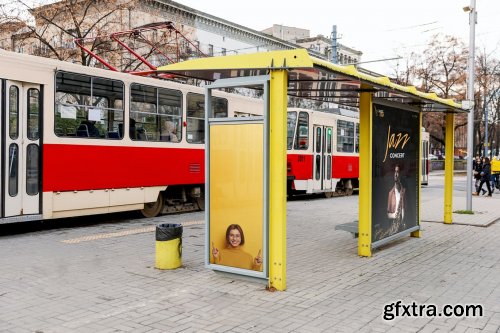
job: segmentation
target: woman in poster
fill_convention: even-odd
[[[226,231],[226,248],[220,250],[216,248],[212,241],[212,254],[214,258],[214,263],[217,264],[239,268],[260,271],[262,270],[262,262],[261,251],[260,249],[255,259],[241,248],[245,242],[244,234],[242,228],[237,224],[230,224]]]
[[[391,189],[388,194],[388,200],[387,215],[389,219],[392,219],[391,234],[392,234],[398,231],[404,230],[404,223],[405,195],[405,188],[401,185],[400,167],[397,163],[394,168],[394,185]]]

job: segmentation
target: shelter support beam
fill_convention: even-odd
[[[418,209],[417,213],[418,219],[417,223],[420,225],[421,219],[421,189],[422,183],[421,185],[422,177],[422,162],[421,164],[423,154],[422,137],[422,121],[423,115],[422,111],[419,115],[419,146],[420,152],[418,156],[419,156],[419,163],[418,174],[420,175],[418,178]],[[421,229],[411,232],[411,237],[421,238]]]
[[[446,123],[445,144],[445,175],[444,198],[444,223],[448,224],[452,224],[452,206],[453,184],[454,162],[454,114],[450,112],[446,114],[445,119]]]
[[[288,74],[286,70],[271,70],[270,75],[270,131],[269,135],[270,151],[269,187],[270,192],[269,203],[269,242],[270,246],[269,259],[269,287],[282,291],[286,289],[286,175],[286,167],[287,111],[287,98]]]
[[[360,167],[359,172],[359,219],[358,256],[371,257],[372,229],[372,119],[373,115],[372,108],[372,92],[360,92],[360,140],[359,163]],[[363,89],[371,87],[362,85],[361,88]]]

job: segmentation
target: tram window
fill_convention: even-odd
[[[332,164],[332,160],[331,156],[325,156],[325,157],[327,160],[327,171],[326,169],[327,180],[330,180],[332,175],[332,168],[331,170]]]
[[[321,155],[316,155],[315,160],[315,165],[316,163],[315,170],[315,178],[316,180],[320,180],[321,176]]]
[[[187,93],[187,141],[190,143],[204,143],[205,137],[205,104],[204,100],[205,98],[203,94]],[[212,109],[213,117],[221,118],[222,117],[227,117],[228,113],[228,103],[227,99],[215,97],[212,97]]]
[[[137,84],[132,84],[131,89],[131,107],[130,111],[131,119],[129,131],[130,135],[133,140],[146,141],[162,141],[179,142],[182,138],[182,94],[180,91],[154,87]]]
[[[35,144],[29,144],[27,147],[26,172],[26,193],[29,195],[37,195],[39,191],[38,167],[39,163],[39,146]]]
[[[343,120],[337,120],[337,152],[354,152],[354,124],[355,123]]]
[[[73,73],[59,72],[56,75],[56,92],[55,123],[54,132],[57,136],[66,137],[84,137],[95,138],[118,139],[119,136],[110,134],[119,132],[119,128],[123,126],[123,116],[124,112],[123,107],[124,85],[119,81]]]
[[[329,155],[332,151],[332,128],[330,127],[329,126],[326,130],[326,151]]]
[[[14,140],[19,137],[19,88],[16,86],[11,86],[9,89],[9,137]]]
[[[315,141],[316,145],[316,153],[320,153],[321,151],[321,146],[322,144],[321,135],[322,137],[321,132],[322,130],[319,126],[318,128],[317,126],[315,135],[316,135]]]
[[[27,133],[28,139],[33,140],[39,140],[39,121],[40,105],[39,90],[32,88],[28,90],[28,103],[27,124],[28,128]]]
[[[297,112],[288,112],[287,121],[287,148],[288,150],[292,149],[293,145],[293,141],[297,119]]]
[[[355,126],[355,153],[359,153],[359,123],[356,123]]]
[[[92,78],[92,105],[97,107],[104,108],[110,108],[110,102],[116,100],[123,100],[123,93],[124,95],[123,87],[123,83],[119,81],[112,80],[95,77],[96,78]]]
[[[56,75],[56,103],[62,104],[85,105],[91,105],[91,78],[90,76],[73,73],[59,72]]]
[[[294,149],[302,150],[306,150],[308,149],[309,127],[309,117],[307,113],[305,112],[300,112],[299,115],[297,126],[296,139],[295,137]]]
[[[163,89],[158,89],[158,101],[159,105],[158,107],[161,131],[160,134],[160,140],[163,141],[179,142],[182,138],[182,93],[178,91]]]
[[[228,117],[228,103],[227,99],[215,97],[213,97],[212,100],[212,110],[215,118],[223,118]]]
[[[18,157],[19,153],[18,144],[12,143],[9,147],[9,153],[8,176],[8,192],[11,197],[17,196],[18,192],[18,185],[19,181],[18,176],[18,164],[19,159]]]

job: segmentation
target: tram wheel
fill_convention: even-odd
[[[348,196],[351,196],[353,193],[353,189],[351,188],[349,188],[345,190],[345,194]]]
[[[161,192],[158,196],[157,200],[155,202],[147,203],[144,204],[144,209],[141,210],[142,215],[149,218],[158,216],[161,212],[163,210],[164,204],[164,198]]]
[[[325,198],[329,198],[333,197],[334,193],[335,192],[324,192],[324,194]]]
[[[204,193],[201,193],[201,195],[195,199],[196,205],[197,203],[198,208],[200,211],[204,211],[205,209],[205,197]]]

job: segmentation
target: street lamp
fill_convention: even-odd
[[[469,6],[463,8],[464,12],[469,12],[469,23],[470,27],[469,46],[468,65],[467,88],[467,102],[469,109],[467,131],[467,175],[466,198],[466,209],[470,211],[472,210],[472,164],[474,152],[473,145],[474,117],[474,79],[475,69],[474,65],[475,59],[475,26],[477,22],[476,5],[476,0],[471,0]]]
[[[488,124],[488,110],[486,104],[486,91],[485,93],[483,105],[484,107],[484,123],[485,121],[484,128],[484,155],[485,157],[488,156]]]

